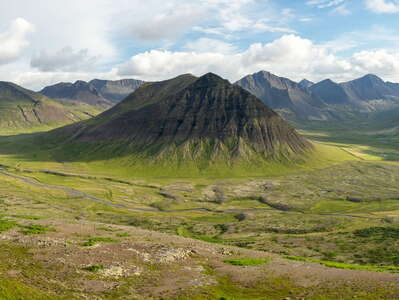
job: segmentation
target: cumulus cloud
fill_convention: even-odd
[[[337,81],[349,80],[367,73],[373,73],[393,81],[399,81],[399,54],[386,50],[360,51],[347,58],[340,57],[335,53],[336,49],[327,44],[316,44],[310,40],[295,35],[289,34],[265,44],[259,43],[252,44],[245,51],[228,53],[219,53],[212,51],[199,52],[195,51],[180,51],[152,50],[134,56],[128,61],[117,68],[118,76],[130,76],[142,78],[148,80],[159,80],[176,76],[183,73],[191,73],[198,76],[208,72],[215,72],[228,79],[234,81],[246,75],[261,70],[265,70],[296,80],[307,78],[315,81],[330,78]]]
[[[46,50],[42,50],[39,54],[34,56],[31,61],[31,67],[36,68],[41,71],[45,72],[56,71],[67,71],[65,72],[88,70],[93,69],[98,57],[93,56],[89,56],[87,49],[83,49],[78,51],[74,51],[71,47],[66,47],[50,55]]]
[[[365,0],[366,6],[369,10],[376,13],[389,14],[395,13],[399,13],[399,1],[395,0]]]
[[[329,52],[327,48],[316,44],[309,40],[290,34],[265,44],[259,43],[253,44],[244,51],[237,53],[195,52],[174,52],[162,50],[152,50],[134,56],[118,68],[118,75],[141,77],[150,80],[172,77],[182,73],[192,73],[196,75],[200,75],[210,71],[215,72],[233,81],[247,74],[262,70],[269,70],[279,74],[284,74],[295,79],[312,76],[317,73],[320,77],[345,73],[350,71],[351,65],[346,61],[338,58]]]
[[[132,18],[127,18],[127,25],[130,29],[129,33],[141,40],[148,41],[156,41],[164,39],[174,38],[178,34],[187,30],[205,14],[205,8],[194,2],[177,5],[174,1],[167,3],[169,4],[161,3],[158,1],[151,0],[152,5],[143,7],[144,10],[148,10],[148,7],[154,7],[151,10],[151,18],[148,14],[148,12],[142,12],[135,10],[129,13],[135,16]],[[141,7],[139,3],[137,7]]]
[[[396,80],[399,80],[399,54],[395,52],[391,52],[384,49],[368,51],[363,51],[353,54],[353,64],[357,67],[369,73],[379,74],[381,76],[386,76],[390,77],[393,75]]]
[[[28,34],[34,31],[34,26],[23,18],[18,18],[12,21],[8,29],[4,32],[0,34],[0,64],[4,64],[9,63],[19,58],[22,52],[29,44],[27,37]]]

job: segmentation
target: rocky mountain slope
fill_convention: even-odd
[[[309,88],[312,92],[320,97],[327,103],[334,106],[345,106],[353,112],[367,113],[385,111],[399,107],[399,84],[385,82],[380,78],[374,75],[370,74],[351,81],[340,83],[336,83],[328,79],[313,85]]]
[[[70,100],[77,101],[101,107],[109,107],[120,101],[129,95],[143,83],[143,81],[131,79],[127,79],[114,81],[95,79],[89,82],[81,81],[77,81],[74,83],[60,83],[46,87],[40,91],[41,94],[55,99]]]
[[[65,105],[54,101],[42,95],[23,88],[15,84],[8,82],[0,82],[0,127],[2,132],[24,130],[28,131],[38,127],[49,128],[79,121],[93,116],[99,112],[92,107],[83,104],[73,105]]]
[[[320,120],[327,120],[332,116],[326,104],[321,98],[314,94],[304,85],[306,83],[298,84],[286,78],[279,77],[268,72],[262,71],[257,73],[247,76],[236,82],[235,84],[240,86],[259,98],[267,105],[273,109],[277,110],[281,115],[289,119]]]
[[[297,133],[290,125],[253,95],[238,86],[233,85],[216,75],[210,73],[198,78],[187,74],[170,80],[145,84],[123,101],[109,110],[90,120],[59,129],[49,134],[68,141],[68,149],[86,148],[91,150],[90,156],[103,159],[115,157],[137,157],[155,160],[161,159],[174,166],[187,163],[194,163],[196,168],[204,168],[215,162],[221,162],[224,167],[243,160],[251,165],[254,161],[258,162],[288,160],[299,158],[312,149],[311,144]],[[73,149],[64,152],[73,153]]]

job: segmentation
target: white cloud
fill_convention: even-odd
[[[335,48],[328,44],[316,44],[310,40],[290,34],[265,44],[259,43],[252,44],[249,48],[242,52],[234,53],[199,52],[154,50],[145,52],[134,56],[128,61],[120,66],[117,71],[119,76],[131,76],[149,80],[160,80],[173,77],[183,73],[191,73],[198,76],[208,72],[214,72],[232,81],[236,80],[246,75],[261,70],[265,70],[296,80],[307,78],[316,81],[328,78],[338,81],[350,80],[368,73],[374,73],[388,80],[399,81],[399,54],[386,50],[360,51],[347,58],[341,58],[335,54]]]
[[[149,80],[154,80],[168,78],[184,73],[192,73],[196,75],[200,75],[210,71],[217,73],[233,81],[247,74],[262,70],[267,70],[297,79],[304,77],[326,76],[336,76],[351,71],[351,64],[338,58],[329,52],[327,48],[315,44],[311,41],[295,35],[285,35],[271,43],[263,44],[259,43],[253,44],[246,50],[239,53],[228,53],[224,54],[213,52],[175,52],[160,50],[152,50],[134,56],[127,62],[121,65],[118,70],[119,75],[140,77]]]
[[[34,31],[34,26],[23,18],[18,18],[12,21],[8,29],[4,32],[0,34],[0,65],[3,64],[9,63],[19,58],[23,50],[29,45],[29,41],[27,39],[27,35]]]
[[[53,54],[49,54],[47,51],[43,50],[37,55],[34,56],[31,61],[31,67],[36,68],[41,71],[45,72],[54,71],[64,71],[68,72],[86,70],[94,69],[93,68],[99,57],[90,56],[87,49],[83,49],[78,51],[74,51],[71,47],[65,47],[58,51]]]
[[[326,8],[336,6],[341,4],[346,0],[309,0],[305,3],[310,6],[314,6],[318,8]]]
[[[366,6],[369,10],[376,13],[380,13],[384,14],[385,13],[390,14],[395,13],[399,13],[399,1],[395,0],[365,0]]]
[[[348,9],[347,4],[343,4],[341,5],[340,5],[334,8],[331,12],[331,13],[341,15],[346,16],[351,14],[351,11]]]
[[[353,63],[355,66],[368,73],[372,73],[377,74],[384,77],[389,77],[399,81],[399,54],[395,52],[391,52],[387,50],[381,49],[382,50],[364,51],[358,52],[353,55]]]
[[[237,48],[232,44],[220,40],[207,38],[201,38],[187,43],[186,44],[184,48],[188,50],[198,52],[207,52],[226,53],[230,53],[235,52]]]

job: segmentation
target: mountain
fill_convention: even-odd
[[[44,88],[40,93],[46,96],[54,99],[65,100],[72,100],[81,102],[96,106],[105,107],[109,107],[113,104],[103,97],[97,90],[94,86],[89,83],[82,81],[77,81],[74,83],[60,83],[50,86]]]
[[[340,84],[336,83],[329,79],[327,79],[315,84],[310,87],[311,92],[316,95],[323,99],[326,104],[331,105],[348,105],[352,102],[345,90]]]
[[[253,95],[240,87],[232,84],[211,72],[199,78],[189,75],[183,75],[170,80],[144,84],[132,94],[114,107],[92,119],[55,130],[49,134],[66,142],[68,150],[63,149],[61,154],[67,153],[72,156],[78,154],[81,158],[85,155],[84,150],[88,151],[87,159],[97,158],[101,160],[118,157],[129,157],[137,163],[144,164],[146,159],[159,160],[166,164],[181,165],[194,164],[197,169],[205,169],[210,165],[222,162],[221,167],[243,162],[255,168],[272,161],[288,161],[299,158],[312,149],[312,145],[302,137],[285,121]]]
[[[77,101],[100,107],[108,108],[120,101],[137,89],[143,82],[143,81],[131,79],[127,79],[114,81],[94,79],[93,81],[87,82],[79,80],[74,83],[60,83],[46,87],[40,91],[41,94],[55,99],[64,100],[70,100]]]
[[[304,80],[301,80],[298,84],[301,86],[305,88],[310,88],[313,84],[314,86],[314,82],[312,82],[306,79],[302,79]]]
[[[113,81],[108,80],[104,80],[94,79],[88,83],[96,88],[96,89],[102,97],[114,103],[120,102],[122,100],[142,85],[144,81],[132,79],[125,79]]]
[[[278,112],[283,116],[289,119],[318,120],[325,120],[331,118],[331,112],[329,111],[327,106],[321,98],[314,94],[306,87],[288,79],[277,76],[265,71],[260,71],[260,72],[247,76],[236,82],[235,84],[242,87],[260,99],[267,105]]]
[[[340,83],[336,83],[328,79],[310,86],[310,90],[324,100],[327,104],[337,106],[344,106],[353,112],[362,113],[366,113],[384,111],[390,110],[399,107],[399,84],[385,82],[380,78],[375,75],[370,74],[351,81]]]
[[[40,94],[21,87],[15,84],[8,82],[0,82],[0,127],[2,132],[7,131],[16,131],[24,129],[28,131],[38,127],[45,128],[59,126],[89,118],[98,113],[98,111],[87,105],[64,105],[48,98]]]

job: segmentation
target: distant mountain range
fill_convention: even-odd
[[[241,86],[258,97],[266,104],[275,109],[286,118],[292,120],[306,120],[310,121],[315,120],[341,120],[346,118],[350,118],[354,115],[365,114],[387,111],[394,109],[399,108],[399,83],[385,82],[377,76],[370,74],[358,79],[342,83],[336,83],[329,79],[317,83],[313,83],[305,79],[298,83],[285,78],[279,77],[268,72],[262,71],[252,75],[248,75],[235,83]]]
[[[75,122],[89,118],[99,113],[99,111],[92,107],[82,103],[78,103],[67,105],[57,102],[43,95],[21,87],[13,83],[7,82],[0,82],[0,128],[2,132],[9,131],[14,131],[25,130],[27,133],[35,128],[41,128],[46,129]]]
[[[311,120],[327,120],[331,118],[331,112],[328,106],[321,97],[311,92],[308,88],[304,86],[305,82],[299,84],[289,79],[277,76],[265,71],[263,71],[250,75],[246,76],[235,83],[248,91],[262,100],[265,104],[281,113],[285,117],[289,119],[295,119],[297,118]]]
[[[77,101],[100,107],[108,108],[122,100],[138,88],[144,82],[140,80],[128,79],[118,80],[114,81],[94,79],[89,82],[79,80],[74,83],[60,83],[46,87],[39,92],[42,94],[53,99],[64,100],[68,100]]]

